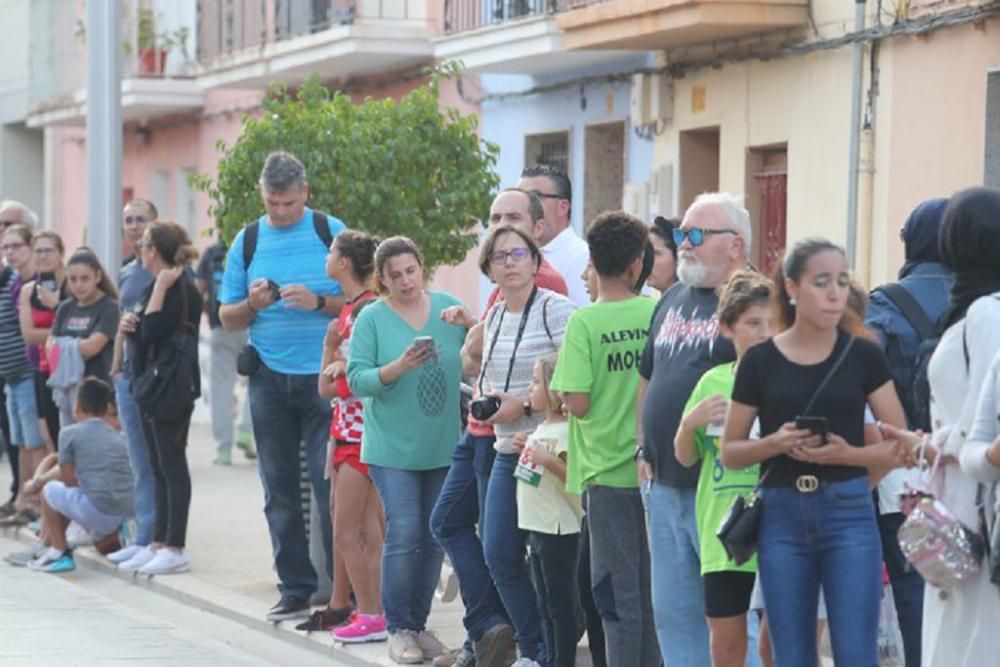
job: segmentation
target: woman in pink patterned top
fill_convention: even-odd
[[[368,473],[368,467],[359,459],[364,424],[362,400],[353,395],[346,379],[347,349],[353,322],[361,309],[377,297],[365,287],[374,273],[374,253],[378,240],[359,231],[347,230],[338,234],[330,247],[326,265],[327,274],[340,283],[347,301],[338,318],[332,321],[326,335],[318,387],[320,395],[332,401],[333,411],[331,426],[331,465],[333,473],[330,514],[333,520],[335,564],[334,587],[328,608],[315,613],[300,629],[311,630],[332,629],[336,640],[351,643],[379,641],[387,639],[387,629],[380,598],[380,566],[384,532],[382,511],[377,493]],[[351,609],[349,595],[352,588],[356,596],[357,611]]]

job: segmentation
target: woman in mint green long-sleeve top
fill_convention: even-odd
[[[425,291],[422,257],[415,243],[404,237],[393,237],[382,242],[375,253],[375,268],[382,299],[366,308],[354,323],[350,343],[347,376],[352,392],[364,399],[365,419],[361,458],[368,464],[385,512],[387,529],[382,561],[382,598],[388,624],[390,657],[396,662],[413,663],[432,658],[444,651],[439,641],[425,629],[444,554],[428,529],[430,514],[442,486],[460,430],[459,395],[462,371],[459,352],[467,330],[442,321],[442,311],[461,302],[447,293]],[[416,343],[414,339],[432,337],[433,347]]]

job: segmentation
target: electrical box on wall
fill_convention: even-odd
[[[649,221],[649,212],[648,205],[649,201],[648,190],[648,185],[643,182],[628,182],[624,184],[623,193],[623,205],[622,207],[625,212],[635,216],[641,220],[645,221]]]
[[[660,215],[667,217],[672,217],[676,215],[674,199],[674,169],[672,164],[668,163],[657,166],[651,171],[648,192],[648,209],[653,216]]]
[[[661,124],[668,124],[672,121],[673,109],[673,80],[662,74],[637,74],[632,76],[631,97],[631,113],[630,118],[632,126],[639,127]]]

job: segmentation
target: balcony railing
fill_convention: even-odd
[[[356,19],[413,19],[411,6],[419,0],[198,0],[198,41],[197,60],[200,65],[209,67],[220,58],[232,56],[245,51],[262,48],[267,45],[321,32],[334,27],[353,24]]]
[[[502,24],[519,19],[547,15],[610,1],[611,0],[445,0],[444,23],[444,34],[454,34]]]

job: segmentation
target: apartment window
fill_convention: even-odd
[[[1000,188],[1000,70],[987,74],[987,88],[986,101],[984,185],[995,188]]]
[[[569,131],[562,131],[542,134],[530,135],[525,136],[525,167],[537,164],[545,164],[550,165],[560,170],[564,173],[569,174]]]

